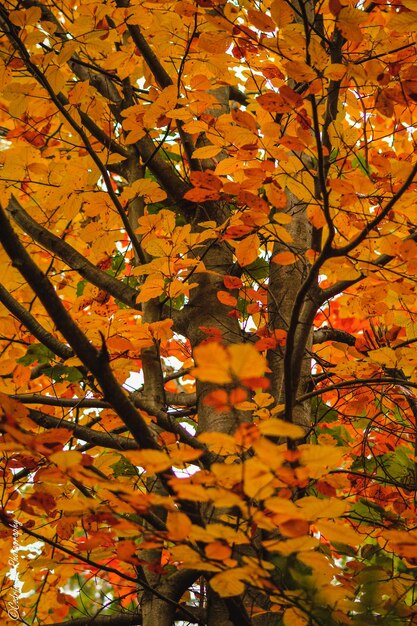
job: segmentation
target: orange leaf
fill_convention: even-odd
[[[239,289],[243,284],[242,279],[236,276],[232,276],[226,275],[223,280],[224,284],[227,289]]]
[[[231,557],[232,552],[231,547],[221,542],[218,541],[207,544],[205,548],[205,552],[206,556],[210,559],[222,561]]]
[[[261,106],[264,110],[271,112],[280,113],[284,113],[289,112],[292,108],[291,103],[283,98],[280,94],[273,92],[267,92],[258,97],[257,101]]]
[[[234,307],[237,303],[237,298],[231,295],[229,292],[225,291],[218,291],[216,295],[218,299],[221,303],[225,305]]]
[[[260,243],[258,235],[254,233],[248,236],[238,243],[235,249],[235,254],[237,258],[239,265],[243,267],[249,265],[255,261],[258,257],[258,250]]]
[[[257,11],[252,9],[248,9],[248,18],[253,25],[254,25],[257,30],[264,32],[272,32],[276,30],[276,25],[271,18],[260,11]]]
[[[229,357],[227,349],[222,345],[216,342],[209,342],[211,343],[201,344],[194,349],[194,358],[197,366],[190,372],[197,378],[202,381],[223,384],[232,382],[229,364]]]
[[[168,538],[172,541],[182,541],[187,538],[191,531],[192,525],[191,521],[186,514],[178,511],[169,511],[166,524],[168,533]]]
[[[284,190],[277,184],[275,182],[265,185],[265,192],[267,197],[269,201],[275,208],[282,209],[286,208],[288,202],[288,198]]]
[[[292,252],[288,251],[284,252],[282,252],[278,253],[271,258],[272,262],[273,262],[280,265],[290,265],[294,263],[298,260],[297,256]]]
[[[220,178],[211,172],[209,171],[202,172],[198,171],[190,172],[190,180],[194,187],[218,191],[222,188],[222,182]]]
[[[344,6],[340,11],[338,15],[338,27],[344,37],[348,40],[360,43],[364,37],[359,25],[367,20],[367,13],[362,10],[351,7]]]
[[[193,202],[205,202],[211,200],[215,200],[219,199],[220,195],[217,191],[211,189],[199,188],[193,188],[188,191],[184,194],[184,198]]]
[[[285,536],[293,538],[303,536],[309,534],[310,526],[308,521],[296,518],[294,519],[289,519],[284,522],[279,523],[279,529],[281,533]]]
[[[238,202],[248,206],[264,213],[269,214],[270,207],[266,201],[262,198],[257,195],[252,193],[245,190],[241,190],[238,195]]]

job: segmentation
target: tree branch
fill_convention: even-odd
[[[94,446],[98,446],[110,449],[121,450],[138,450],[138,444],[132,439],[120,436],[96,431],[84,426],[81,426],[73,422],[51,416],[37,410],[29,409],[29,418],[38,425],[46,429],[61,428],[71,431],[76,438],[89,443]]]
[[[145,422],[115,378],[111,370],[108,362],[99,351],[95,348],[70,316],[50,282],[33,261],[20,241],[10,224],[3,209],[0,204],[0,240],[7,254],[15,266],[37,295],[59,331],[65,338],[86,367],[93,373],[112,406],[131,432],[140,447],[158,449],[159,447],[154,440]]]
[[[181,612],[182,619],[186,619],[195,624],[194,615],[188,611],[188,607],[181,606],[175,601],[160,592],[155,588],[150,586],[144,581],[133,577],[121,571],[102,563],[98,563],[75,552],[50,539],[39,534],[20,524],[19,528],[24,533],[40,541],[45,543],[69,556],[76,559],[97,570],[115,574],[125,580],[132,582],[138,587],[142,587],[154,595],[168,604],[175,606],[177,610]],[[10,527],[12,523],[10,520]]]
[[[76,271],[84,278],[100,289],[102,289],[110,294],[115,298],[132,308],[138,310],[141,308],[135,302],[138,295],[136,290],[97,268],[81,254],[61,238],[58,237],[39,224],[29,215],[16,198],[12,196],[7,207],[8,212],[16,223],[39,244],[57,256],[67,265],[72,269]]]
[[[134,406],[144,411],[148,414],[156,418],[156,423],[162,428],[177,435],[180,441],[189,445],[195,449],[201,449],[204,453],[201,459],[203,462],[208,461],[210,455],[203,444],[199,443],[197,439],[182,426],[176,417],[156,408],[136,395],[132,393],[130,400]],[[115,407],[112,403],[102,400],[91,398],[57,398],[50,396],[46,396],[39,394],[12,394],[10,397],[26,405],[37,404],[48,406],[56,406],[64,408],[93,408],[102,409]]]
[[[138,240],[133,230],[130,225],[127,215],[117,195],[113,189],[111,180],[108,171],[96,153],[83,129],[71,115],[65,104],[66,99],[63,95],[55,92],[45,75],[32,61],[29,53],[19,36],[16,28],[10,20],[7,11],[3,9],[0,4],[0,14],[6,27],[5,31],[8,39],[13,46],[20,54],[21,58],[29,72],[41,86],[45,89],[52,101],[60,112],[80,138],[93,162],[97,168],[101,175],[108,194],[112,201],[117,211],[134,249],[141,255],[141,248]]]
[[[356,338],[351,334],[345,331],[333,328],[327,327],[322,327],[322,328],[315,330],[313,334],[313,344],[320,344],[329,341],[334,341],[347,344],[347,345],[354,346],[356,342]]]
[[[97,614],[98,615],[78,618],[63,622],[50,624],[49,626],[140,626],[142,623],[142,619],[141,615],[121,614],[103,615]],[[205,610],[198,607],[186,606],[187,615],[186,619],[187,623],[206,624]],[[184,613],[181,606],[177,609],[176,619],[180,620],[184,620]],[[190,614],[194,616],[194,620],[191,619]]]
[[[42,326],[37,321],[0,283],[0,301],[24,326],[35,337],[45,346],[55,354],[65,360],[73,356],[73,350],[68,346],[57,339]]]
[[[295,400],[298,404],[314,397],[322,395],[328,392],[344,388],[354,387],[364,385],[395,385],[417,389],[417,384],[401,378],[391,377],[383,377],[379,378],[360,378],[344,381],[323,387],[302,395]]]
[[[118,614],[104,616],[97,614],[99,615],[88,617],[78,618],[63,622],[50,624],[50,626],[140,626],[142,623],[142,619],[140,615]]]

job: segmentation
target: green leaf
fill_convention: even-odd
[[[260,257],[250,264],[246,266],[244,270],[248,275],[251,278],[261,281],[267,278],[269,274],[269,263],[264,259]]]
[[[25,355],[16,361],[26,366],[30,365],[35,362],[39,364],[47,364],[55,358],[55,354],[42,344],[33,344],[29,346],[29,347]]]
[[[57,364],[43,370],[43,374],[47,376],[56,382],[60,382],[67,381],[73,383],[81,381],[84,377],[81,371],[76,367],[68,367],[61,364]]]
[[[363,173],[367,175],[371,175],[372,171],[369,165],[361,154],[358,153],[352,161],[352,166],[353,168],[357,168]]]
[[[137,476],[138,472],[137,468],[127,459],[124,457],[120,457],[119,461],[118,461],[110,467],[113,469],[114,477],[117,478],[120,476]]]
[[[76,295],[77,297],[81,297],[87,284],[87,280],[82,280],[77,283],[76,291]]]

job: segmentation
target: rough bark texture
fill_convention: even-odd
[[[288,266],[271,263],[270,269],[269,292],[269,299],[270,323],[272,330],[278,330],[288,331],[297,295],[311,267],[301,260],[296,263]],[[292,245],[303,258],[306,250],[311,247],[312,228],[307,218],[306,206],[298,202],[292,193],[287,193],[289,205],[288,212],[293,217],[288,229],[294,241]],[[277,349],[268,351],[268,362],[270,371],[271,392],[274,396],[277,403],[282,404],[284,400],[284,381],[286,373],[284,367],[284,355],[285,347],[277,347]],[[302,320],[300,310],[300,318],[301,330],[305,331],[307,326],[308,338],[300,360],[298,356],[299,380],[293,391],[295,397],[304,393],[311,376],[311,358],[309,353],[312,343],[312,320]],[[308,428],[310,423],[310,412],[309,405],[305,403],[301,405],[295,405],[293,411],[293,422]],[[287,250],[282,244],[276,243],[273,254]],[[299,334],[297,331],[296,344]]]

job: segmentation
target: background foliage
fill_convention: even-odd
[[[184,624],[276,626],[407,625],[416,624],[417,519],[416,286],[417,258],[416,200],[417,0],[266,0],[241,2],[216,0],[2,0],[0,8],[0,248],[1,584],[1,623],[115,626]],[[11,572],[10,554],[17,555],[17,572]],[[11,598],[17,588],[19,617]]]

